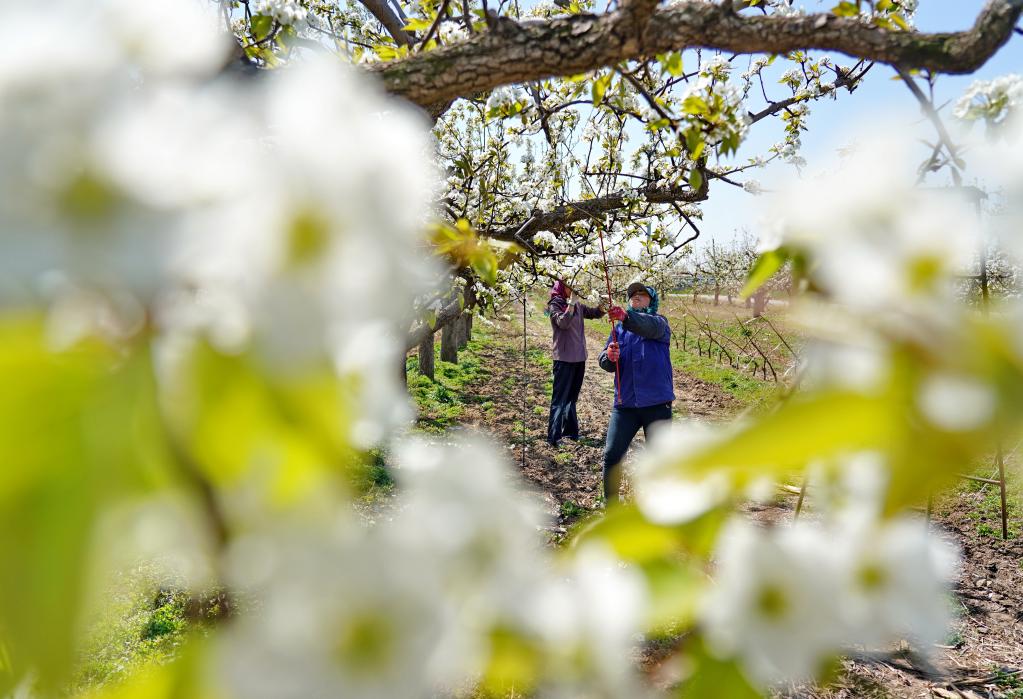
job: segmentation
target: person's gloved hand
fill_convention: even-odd
[[[618,306],[612,306],[608,312],[609,317],[614,321],[623,321],[626,317],[626,313],[624,309]]]
[[[608,346],[606,350],[607,359],[613,362],[617,362],[620,356],[620,350],[618,344],[615,342],[611,342]]]

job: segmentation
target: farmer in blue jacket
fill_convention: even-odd
[[[608,314],[617,325],[599,359],[599,364],[605,371],[616,372],[616,398],[610,420],[603,458],[604,498],[608,505],[616,502],[620,494],[621,462],[639,429],[643,427],[645,438],[650,439],[650,427],[658,421],[671,421],[674,396],[672,367],[670,360],[670,328],[666,318],[657,314],[658,296],[654,288],[635,281],[627,287],[628,311],[614,305]]]

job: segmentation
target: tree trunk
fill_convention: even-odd
[[[761,317],[766,308],[769,296],[765,290],[759,289],[753,296],[753,312],[752,314],[754,318]]]
[[[472,340],[472,333],[474,317],[474,313],[470,312],[466,314],[466,324],[465,331],[466,341],[469,342]]]
[[[457,327],[460,321],[456,319],[443,326],[441,333],[441,343],[440,360],[457,364],[458,359],[457,354],[458,348],[457,344],[458,338],[458,334]]]
[[[435,375],[435,334],[430,332],[418,346],[419,368],[420,374],[434,381]]]
[[[464,312],[456,322],[457,340],[457,346],[459,350],[463,349],[467,346],[469,338],[469,321],[470,313]]]

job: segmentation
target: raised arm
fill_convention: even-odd
[[[670,327],[667,321],[663,316],[652,314],[640,313],[636,311],[628,310],[622,324],[625,329],[647,339],[669,342],[670,336]]]

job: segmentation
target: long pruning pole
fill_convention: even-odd
[[[609,275],[609,271],[602,232],[602,228],[599,224],[597,227],[603,261],[609,308],[613,305],[613,301]],[[620,373],[618,361],[615,359],[615,368],[616,380],[615,384],[616,398],[616,404],[621,404],[620,387]],[[612,337],[616,347],[618,343],[617,338],[616,325],[614,320],[609,318],[612,329]]]
[[[526,422],[528,411],[527,388],[528,384],[527,365],[527,310],[526,287],[524,279],[522,285],[522,307],[523,351],[522,357],[523,359],[523,383],[522,398],[523,402],[522,425],[521,464],[524,471],[526,462],[526,440],[527,436],[526,427]]]

